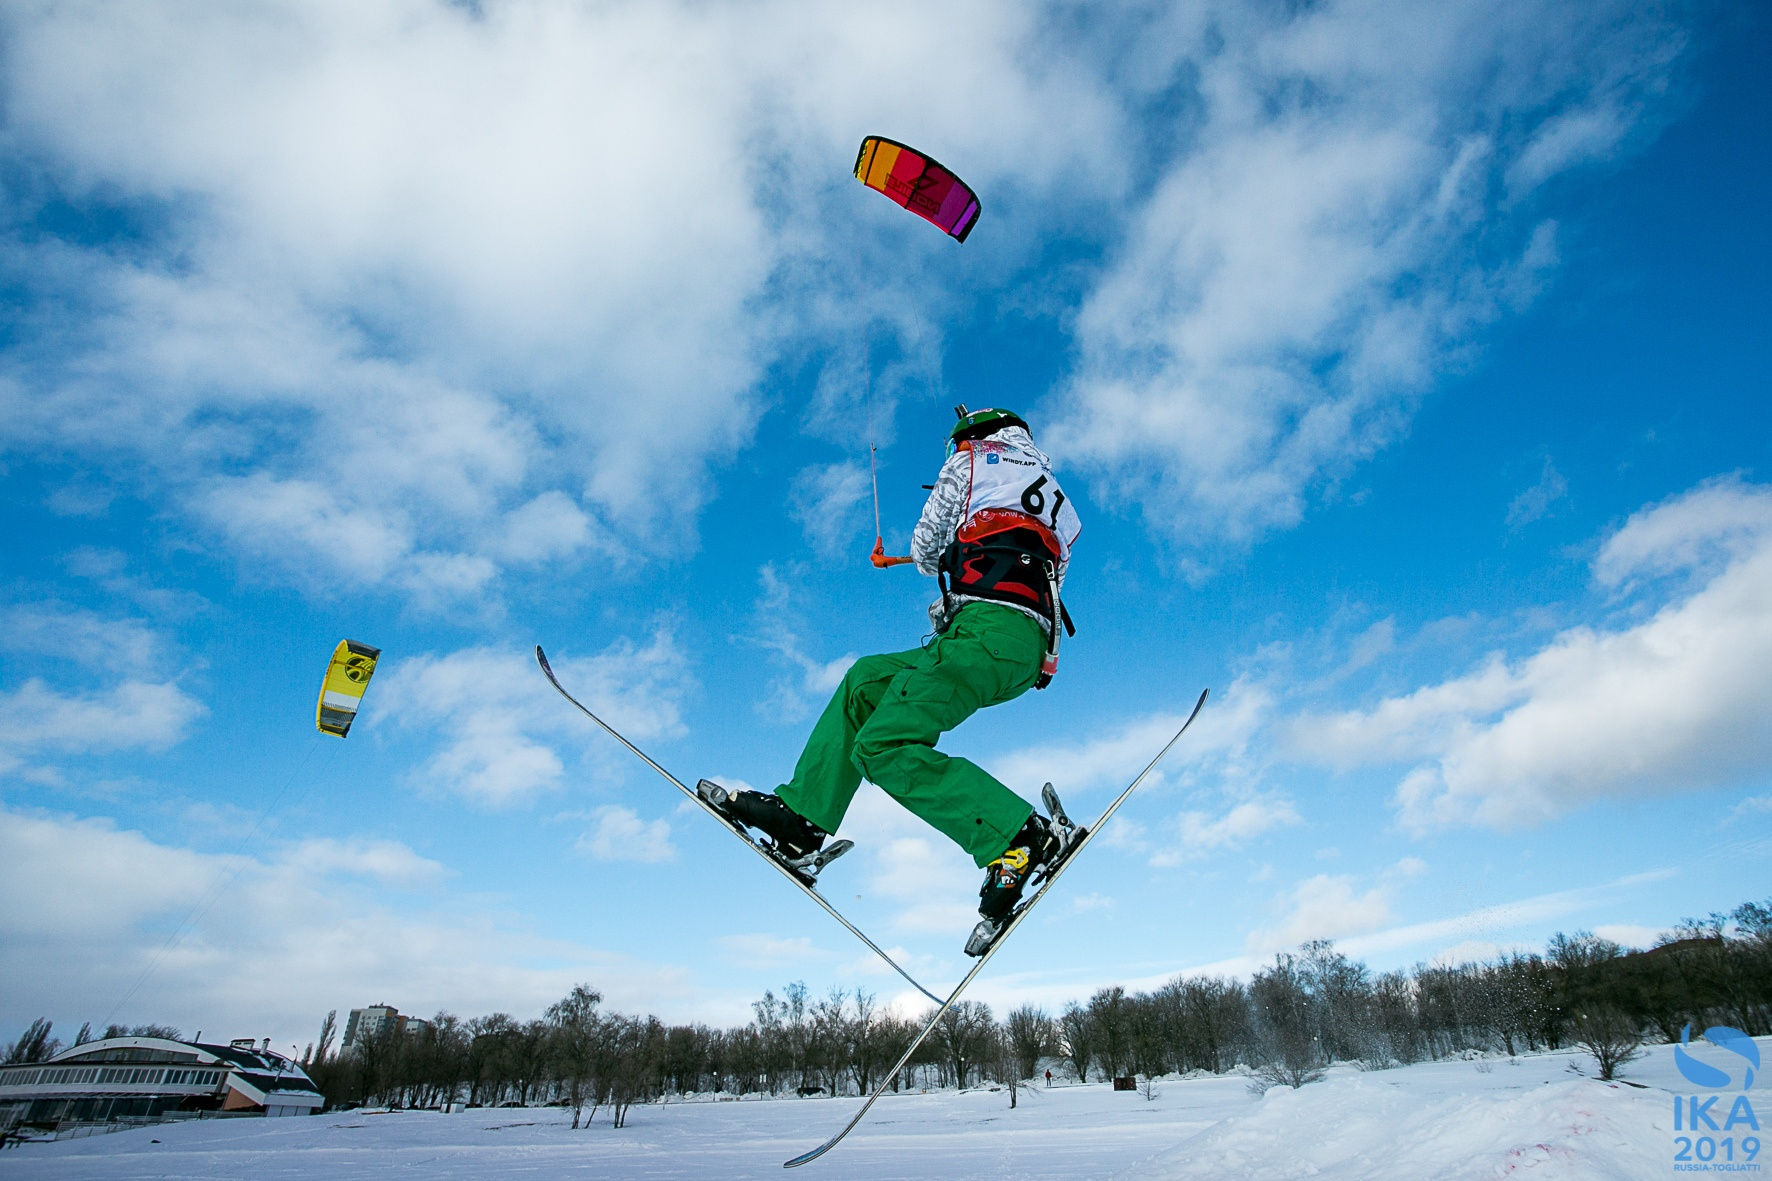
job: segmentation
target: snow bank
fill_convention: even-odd
[[[207,1120],[6,1150],[0,1168],[7,1181],[129,1181],[134,1178],[383,1181],[394,1175],[458,1181],[530,1181],[534,1178],[767,1178],[776,1181],[927,1181],[932,1178],[1107,1179],[1163,1181],[1317,1178],[1368,1181],[1523,1177],[1553,1181],[1627,1181],[1674,1176],[1673,1093],[1690,1091],[1672,1066],[1671,1047],[1658,1046],[1626,1072],[1636,1085],[1592,1082],[1592,1059],[1575,1052],[1481,1061],[1456,1060],[1367,1073],[1341,1066],[1320,1083],[1253,1096],[1243,1076],[1161,1080],[1155,1101],[1103,1085],[1024,1089],[1016,1110],[999,1090],[887,1096],[837,1151],[797,1172],[784,1173],[781,1162],[821,1142],[850,1118],[857,1100],[827,1097],[645,1105],[632,1109],[626,1129],[612,1129],[605,1114],[589,1129],[572,1130],[560,1109],[476,1110],[456,1114],[355,1112],[272,1120]]]
[[[1543,1084],[1516,1094],[1477,1091],[1425,1099],[1406,1079],[1379,1074],[1332,1078],[1302,1089],[1270,1091],[1250,1114],[1225,1120],[1138,1170],[1139,1176],[1155,1181],[1237,1177],[1411,1181],[1524,1176],[1562,1181],[1609,1181],[1667,1175],[1670,1171],[1670,1106],[1662,1092],[1583,1080]]]

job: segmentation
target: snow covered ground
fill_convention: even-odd
[[[1597,1083],[1574,1072],[1592,1070],[1592,1060],[1574,1053],[1424,1064],[1369,1074],[1340,1067],[1321,1083],[1253,1096],[1240,1076],[1162,1081],[1154,1101],[1100,1084],[1023,1092],[1020,1107],[1010,1111],[1006,1090],[887,1097],[833,1154],[791,1175],[800,1179],[1055,1178],[1313,1178],[1377,1181],[1517,1176],[1604,1181],[1674,1175],[1673,1092],[1691,1093],[1672,1067],[1671,1047],[1659,1046],[1624,1072],[1637,1086]],[[857,1102],[851,1097],[673,1103],[633,1108],[628,1127],[615,1131],[602,1114],[590,1130],[571,1131],[560,1109],[477,1110],[459,1114],[358,1112],[306,1118],[190,1122],[7,1150],[0,1162],[5,1178],[69,1181],[130,1178],[387,1180],[390,1176],[437,1178],[784,1178],[780,1162],[822,1141],[846,1121]]]

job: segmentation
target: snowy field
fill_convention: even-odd
[[[1624,1071],[1637,1086],[1598,1083],[1575,1073],[1593,1069],[1586,1055],[1566,1054],[1435,1063],[1370,1073],[1338,1068],[1320,1083],[1253,1096],[1242,1077],[1162,1081],[1154,1101],[1101,1084],[1025,1091],[1015,1111],[1001,1090],[887,1097],[838,1150],[791,1175],[799,1179],[1058,1178],[1319,1178],[1352,1181],[1506,1177],[1611,1180],[1673,1176],[1672,1091],[1691,1092],[1672,1068],[1671,1047],[1659,1046]],[[819,1143],[846,1121],[858,1101],[850,1098],[678,1102],[633,1108],[628,1127],[615,1131],[602,1113],[591,1129],[573,1132],[558,1108],[479,1110],[450,1115],[421,1112],[356,1112],[298,1119],[192,1122],[10,1149],[0,1158],[0,1176],[21,1181],[137,1178],[386,1181],[390,1178],[782,1178],[782,1161]]]

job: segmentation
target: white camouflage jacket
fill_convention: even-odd
[[[970,484],[971,458],[963,451],[948,457],[926,502],[912,537],[911,555],[919,572],[932,576],[938,575],[941,557],[964,523]],[[975,601],[995,603],[1032,617],[1045,629],[1048,623],[1037,611],[1014,604],[957,594],[950,596],[947,606],[940,599],[930,605],[929,616],[936,632],[944,631],[951,618],[947,609],[957,612],[961,603]],[[1011,426],[990,436],[1019,447],[1034,451],[1049,466],[1048,458],[1035,447],[1029,434],[1023,428]],[[1069,560],[1064,558],[1056,566],[1056,580],[1061,592]]]

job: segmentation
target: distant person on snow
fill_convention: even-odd
[[[765,834],[791,859],[814,853],[837,830],[864,776],[962,847],[987,872],[980,894],[981,927],[973,943],[995,933],[1017,904],[1030,875],[1061,852],[1061,834],[1029,804],[974,763],[936,751],[936,740],[981,708],[1002,703],[1048,683],[1056,668],[1060,627],[1070,624],[1059,597],[1080,521],[1021,417],[1006,410],[968,411],[962,406],[948,444],[948,455],[913,534],[911,559],[921,573],[939,578],[942,595],[929,609],[935,634],[922,648],[861,658],[850,668],[813,729],[790,781],[771,794],[745,790],[728,798],[728,814]]]

